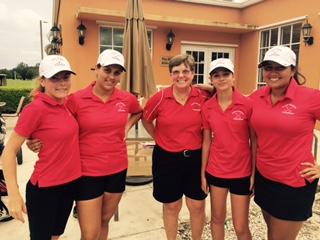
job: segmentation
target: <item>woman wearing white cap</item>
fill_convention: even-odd
[[[63,56],[52,55],[44,58],[41,62],[39,68],[39,80],[40,84],[35,93],[33,101],[23,109],[14,130],[7,143],[2,156],[4,173],[7,185],[9,200],[9,210],[11,215],[18,220],[24,222],[23,213],[27,213],[29,222],[30,240],[48,240],[57,239],[64,231],[73,203],[75,196],[76,184],[75,180],[81,176],[81,169],[78,138],[79,130],[78,123],[66,107],[65,100],[68,94],[71,84],[71,74],[74,74],[68,62]],[[43,146],[38,155],[38,159],[35,164],[33,172],[26,188],[26,205],[21,196],[17,182],[16,165],[16,153],[27,138],[37,138],[42,142]]]
[[[262,62],[258,66],[262,68],[263,78],[267,85],[265,88],[260,89],[251,95],[253,102],[253,111],[251,119],[251,124],[255,131],[257,140],[255,191],[255,202],[261,207],[264,218],[268,228],[268,239],[296,239],[303,222],[311,216],[317,183],[320,176],[320,168],[317,164],[312,153],[313,132],[316,120],[320,120],[320,91],[300,86],[305,82],[305,77],[301,81],[296,65],[296,55],[290,48],[283,46],[276,46],[267,51]]]
[[[203,126],[202,165],[201,177],[202,179],[202,188],[206,193],[210,188],[211,206],[211,229],[212,237],[216,240],[224,240],[224,225],[226,217],[226,200],[229,191],[231,195],[232,219],[237,239],[246,240],[251,240],[248,215],[251,190],[253,183],[253,171],[252,163],[254,159],[252,156],[250,146],[250,133],[249,122],[252,111],[252,105],[250,100],[234,88],[234,66],[230,59],[222,58],[210,62],[210,80],[215,89],[216,94],[203,105],[202,110]],[[251,143],[254,149],[254,142]]]
[[[70,96],[69,100],[67,105],[78,121],[80,129],[80,152],[83,176],[80,180],[80,185],[77,200],[77,205],[79,221],[82,235],[82,239],[88,240],[93,239],[106,240],[108,235],[108,225],[117,207],[125,189],[125,182],[128,163],[127,151],[125,139],[129,130],[141,117],[142,110],[136,97],[132,94],[121,90],[116,87],[120,80],[121,75],[125,70],[123,55],[118,51],[107,49],[99,55],[95,71],[96,75],[96,80],[86,88]]]
[[[116,87],[120,80],[120,76],[125,70],[123,55],[118,51],[107,49],[102,52],[98,58],[95,70],[96,80],[86,88],[70,95],[66,105],[75,117],[78,122],[80,129],[79,137],[80,147],[80,154],[82,170],[82,177],[79,181],[79,186],[76,197],[79,223],[81,230],[81,239],[86,240],[96,239],[103,240],[107,239],[109,222],[117,208],[125,188],[125,182],[128,163],[127,151],[125,139],[129,130],[141,118],[142,110],[136,97],[128,92],[120,90]],[[36,145],[36,140],[32,143]]]

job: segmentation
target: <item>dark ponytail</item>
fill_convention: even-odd
[[[293,78],[294,78],[298,85],[302,85],[306,83],[306,77],[302,74],[299,72],[298,71],[297,67],[291,66],[291,68],[294,72]]]

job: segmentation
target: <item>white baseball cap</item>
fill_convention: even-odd
[[[56,74],[62,71],[65,71],[75,74],[72,70],[68,61],[66,58],[60,55],[47,55],[49,56],[45,56],[40,63],[39,68],[39,76],[43,76],[46,78],[50,78]]]
[[[102,67],[112,65],[120,65],[125,72],[126,70],[124,66],[124,56],[119,52],[115,50],[111,49],[107,49],[100,53],[100,54],[97,61],[97,64],[100,64]]]
[[[217,69],[218,68],[225,68],[233,73],[234,73],[234,66],[231,60],[227,58],[219,58],[215,60],[210,63],[209,72],[209,74],[211,74],[213,70]]]
[[[266,62],[271,61],[279,64],[285,67],[291,66],[296,66],[296,55],[289,47],[283,46],[275,46],[268,50],[265,55],[262,62],[260,62],[258,66],[259,68],[263,66]]]

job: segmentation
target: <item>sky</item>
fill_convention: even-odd
[[[33,66],[41,61],[40,26],[40,20],[48,22],[46,23],[42,23],[43,31],[43,46],[49,43],[47,36],[52,26],[52,0],[0,0],[0,69],[4,68],[11,69],[17,66],[21,61],[31,66]]]

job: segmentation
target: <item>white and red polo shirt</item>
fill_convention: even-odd
[[[79,142],[78,138],[79,132],[78,123],[65,105],[57,102],[44,93],[39,92],[31,103],[24,108],[14,129],[17,134],[29,139],[38,139],[42,142],[42,147],[38,155],[38,159],[35,164],[33,173],[30,180],[35,186],[38,182],[39,187],[46,187],[55,186],[67,183],[81,176],[81,167],[79,151]]]
[[[211,131],[213,135],[212,143],[210,149],[210,153],[207,165],[206,171],[213,176],[217,177],[231,179],[251,176],[252,164],[250,142],[249,144],[250,134],[249,122],[252,112],[252,105],[250,99],[242,95],[238,90],[233,90],[232,103],[224,112],[221,108],[215,95],[205,103],[202,109],[203,127]]]
[[[271,101],[271,89],[267,87],[258,90],[250,96],[253,100],[253,111],[251,123],[257,135],[257,147],[256,166],[260,173],[267,178],[294,187],[298,187],[305,186],[305,179],[301,177],[299,172],[302,170],[301,162],[315,162],[312,153],[313,131],[315,126],[315,122],[320,119],[320,91],[298,85],[293,78],[288,87],[285,97],[273,105]]]
[[[198,89],[193,87],[185,105],[178,103],[173,96],[173,89],[171,86],[157,93],[149,99],[145,107],[143,117],[145,121],[151,122],[156,119],[155,128],[155,143],[167,151],[174,152],[179,152],[185,150],[193,150],[200,149],[202,145],[202,135],[201,112],[201,107],[208,97],[207,93]]]
[[[80,135],[79,139],[80,145],[80,154],[82,165],[82,171],[84,176],[105,176],[122,171],[128,167],[128,161],[126,143],[124,140],[125,134],[125,127],[130,113],[140,113],[142,110],[136,97],[128,92],[115,88],[113,94],[107,102],[103,102],[101,99],[94,95],[92,91],[95,82],[86,88],[74,94],[70,95],[67,102],[67,106],[74,115],[78,122],[80,129]]]

